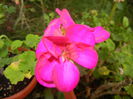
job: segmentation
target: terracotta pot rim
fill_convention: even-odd
[[[37,83],[36,78],[34,76],[31,81],[25,88],[11,96],[3,98],[4,99],[22,99],[26,97],[33,89],[36,85]]]

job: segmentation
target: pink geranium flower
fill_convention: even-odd
[[[109,38],[110,34],[100,26],[98,27],[92,28],[88,26],[79,24],[75,24],[75,23],[69,14],[69,12],[65,9],[62,10],[56,9],[56,11],[60,16],[60,17],[53,20],[50,23],[44,32],[46,32],[45,33],[42,38],[36,49],[37,63],[35,73],[37,79],[39,83],[46,87],[55,87],[59,90],[65,92],[67,92],[73,90],[77,85],[79,81],[80,75],[79,71],[75,64],[76,63],[86,68],[91,69],[95,67],[97,63],[98,59],[98,57],[97,53],[94,48],[95,43],[99,43],[104,41]]]

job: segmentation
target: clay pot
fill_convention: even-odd
[[[68,92],[64,93],[64,95],[65,99],[76,99],[76,96],[74,92],[72,91],[70,92]]]
[[[29,84],[23,89],[17,93],[11,96],[4,98],[2,99],[23,99],[32,91],[35,86],[36,86],[37,82],[35,77],[33,77],[33,78]]]

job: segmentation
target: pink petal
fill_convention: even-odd
[[[58,14],[59,15],[61,16],[62,12],[59,8],[56,8],[55,10]]]
[[[86,45],[81,44],[77,44],[75,45],[71,45],[69,48],[69,52],[71,53],[69,57],[74,61],[82,66],[86,68],[91,69],[95,67],[98,61],[98,55],[96,51],[91,47],[87,47]]]
[[[47,37],[44,37],[42,40],[44,45],[45,45],[47,49],[53,56],[57,58],[60,54],[61,55],[62,50],[60,46],[58,46],[51,41],[52,40],[47,39]]]
[[[47,52],[47,50],[42,41],[42,39],[38,44],[36,50],[36,56],[38,60],[39,58],[42,54],[43,54]]]
[[[93,28],[94,30],[93,34],[94,34],[96,42],[97,43],[98,43],[102,42],[106,40],[110,37],[110,33],[100,26]]]
[[[69,61],[65,61],[65,62],[59,65],[56,65],[53,71],[53,80],[58,90],[62,91],[63,92],[68,92],[73,90],[77,85],[79,81],[80,74],[77,68],[73,63]]]
[[[67,27],[66,33],[66,37],[67,37],[72,41],[80,43],[81,42],[87,44],[91,46],[94,46],[95,44],[95,39],[93,33],[91,33],[90,29],[87,27],[83,25],[78,24],[74,24],[76,25],[73,25],[68,28]]]
[[[38,82],[42,85],[46,87],[55,87],[55,83],[54,85],[52,78],[52,73],[53,69],[56,64],[56,62],[51,59],[51,61],[47,59],[50,59],[52,57],[49,55],[45,55],[47,56],[42,55],[44,56],[40,56],[42,57],[38,59],[40,60],[37,61],[35,72],[35,75]]]
[[[57,8],[56,11],[60,16],[60,20],[63,25],[64,28],[66,28],[70,26],[71,25],[75,24],[75,23],[71,17],[67,9],[63,9],[62,11]]]
[[[62,34],[60,27],[61,23],[59,18],[55,18],[57,19],[52,20],[49,24],[45,31],[44,30],[44,35],[47,36],[61,36]]]
[[[59,36],[45,36],[45,38],[46,38],[54,43],[58,45],[65,45],[71,42],[69,40],[67,37]]]
[[[60,54],[61,55],[62,52],[66,45],[67,44],[69,43],[69,39],[65,37],[59,36],[45,36],[45,38],[44,36],[42,40],[43,42],[43,43],[46,47],[49,52],[54,56],[57,58]]]

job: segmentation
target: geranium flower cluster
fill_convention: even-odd
[[[72,91],[77,85],[79,81],[80,77],[80,73],[75,63],[80,65],[86,68],[91,69],[95,67],[98,61],[98,55],[95,49],[94,48],[95,44],[98,43],[102,42],[109,38],[110,34],[108,34],[110,33],[100,26],[95,27],[93,28],[86,25],[76,24],[71,17],[67,9],[59,10],[57,7],[56,11],[60,17],[55,19],[50,22],[48,26],[44,32],[44,34],[40,42],[37,47],[36,52],[37,62],[35,71],[35,75],[39,83],[44,86],[47,87],[51,88],[56,87],[59,91],[66,92]]]

